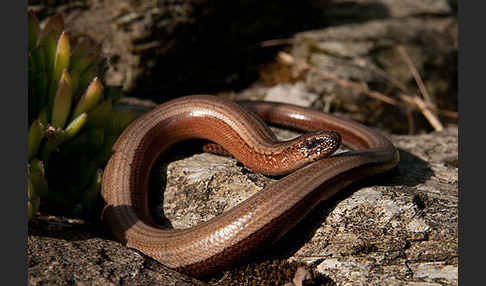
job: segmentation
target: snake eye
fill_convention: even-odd
[[[305,143],[306,147],[309,148],[314,148],[314,147],[316,144],[317,143],[313,140],[307,140]]]

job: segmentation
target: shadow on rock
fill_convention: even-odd
[[[65,218],[56,216],[47,216],[39,215],[28,222],[28,235],[31,236],[31,235],[43,237],[47,237],[72,241],[87,240],[93,238],[108,238],[109,235],[105,229],[100,224],[87,223],[82,220]]]
[[[400,162],[394,169],[372,177],[362,179],[341,190],[328,200],[324,201],[317,206],[300,222],[292,229],[279,241],[269,249],[263,253],[259,260],[266,260],[276,258],[285,259],[290,257],[298,251],[305,244],[310,241],[322,224],[339,203],[353,194],[353,193],[362,188],[376,186],[383,186],[392,188],[402,186],[413,187],[423,183],[434,174],[428,163],[416,156],[399,148]]]
[[[289,45],[286,40],[296,33],[349,22],[362,22],[374,19],[382,19],[388,17],[388,10],[383,4],[377,3],[362,4],[356,3],[334,3],[328,0],[314,1],[253,1],[240,2],[216,1],[209,5],[196,6],[186,22],[170,23],[169,27],[153,28],[150,40],[163,43],[159,51],[148,51],[140,54],[141,62],[150,64],[149,68],[142,69],[142,74],[138,76],[133,92],[142,97],[148,97],[159,103],[182,95],[202,93],[213,93],[222,90],[238,90],[246,87],[258,78],[261,64],[274,59],[283,46]],[[261,42],[275,40],[278,44],[265,45]],[[176,35],[172,35],[173,31],[178,31]]]
[[[341,25],[355,23],[360,23],[373,20],[377,20],[389,18],[390,14],[389,10],[386,6],[379,2],[371,3],[343,2],[330,1],[323,13],[328,25],[331,26]]]

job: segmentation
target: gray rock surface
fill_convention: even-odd
[[[300,72],[307,90],[317,94],[325,101],[331,102],[332,109],[346,114],[367,125],[378,126],[394,133],[414,133],[420,129],[431,130],[430,126],[413,105],[405,104],[408,108],[393,106],[370,96],[362,90],[376,91],[401,103],[403,95],[411,96],[418,95],[428,97],[435,106],[442,109],[457,110],[457,49],[458,43],[457,22],[454,17],[405,17],[403,18],[390,18],[354,23],[299,33],[295,35],[290,54],[297,60],[311,66],[314,70]],[[424,95],[419,90],[411,71],[414,67],[423,82],[428,94]],[[450,118],[438,115],[445,124],[455,121]],[[353,84],[354,88],[341,84],[339,80]],[[408,121],[408,124],[399,124]],[[406,62],[409,57],[410,63]]]
[[[301,81],[293,85],[284,84],[269,88],[266,92],[265,100],[286,103],[293,104],[305,107],[310,107],[319,97],[317,94],[306,91],[306,87]]]
[[[96,230],[91,226],[86,225],[83,221],[50,216],[39,216],[29,222],[27,255],[28,267],[28,285],[171,285],[176,286],[207,285],[201,282],[173,271],[136,251],[122,246],[118,243],[107,238],[102,231]]]
[[[322,261],[318,266],[319,271],[329,276],[340,285],[403,285],[417,283],[428,283],[432,285],[457,285],[458,241],[457,233],[458,203],[457,160],[457,129],[453,128],[427,135],[407,136],[391,136],[392,140],[400,150],[402,160],[396,170],[370,180],[363,185],[346,190],[336,199],[322,205],[280,243],[288,248],[290,259],[308,262]],[[251,173],[233,159],[209,154],[197,154],[189,157],[171,162],[166,168],[167,182],[163,207],[165,215],[175,228],[184,228],[196,225],[224,212],[260,190],[274,179]]]
[[[430,16],[439,16],[450,15],[452,11],[451,3],[455,1],[441,0],[425,0],[423,1],[409,0],[396,1],[392,0],[355,0],[351,1],[345,0],[333,0],[324,14],[330,23],[335,24],[352,21],[358,22],[372,19],[395,18],[401,18],[427,15]]]

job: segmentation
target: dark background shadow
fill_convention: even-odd
[[[213,1],[209,8],[206,4],[199,9],[194,9],[189,17],[195,21],[174,25],[172,28],[173,40],[164,28],[153,32],[154,39],[161,39],[165,46],[162,51],[154,50],[142,55],[142,62],[151,62],[152,68],[144,70],[150,72],[138,78],[134,92],[137,96],[150,98],[159,103],[180,96],[189,94],[212,93],[224,90],[239,90],[247,87],[259,77],[259,68],[263,63],[273,60],[286,44],[262,47],[260,43],[267,40],[292,38],[296,32],[322,28],[327,26],[387,18],[389,14],[387,8],[380,3],[361,4],[355,3],[338,3],[328,0],[283,1],[279,0],[265,1],[249,0],[251,1]]]

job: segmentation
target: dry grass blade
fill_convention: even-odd
[[[420,110],[424,116],[429,122],[436,131],[440,131],[443,130],[443,126],[436,116],[432,113],[423,100],[417,96],[413,97],[413,98],[416,105]]]
[[[407,65],[411,73],[414,78],[421,93],[427,103],[431,106],[435,106],[431,99],[430,95],[429,95],[421,77],[414,65],[410,57],[406,51],[402,46],[398,46],[397,49],[404,61]],[[413,100],[426,119],[428,120],[431,125],[436,131],[440,131],[444,129],[443,125],[434,113],[429,109],[427,105],[423,100],[416,96],[414,96]]]
[[[397,49],[399,53],[407,65],[413,77],[416,82],[418,87],[426,102],[430,104],[433,104],[432,100],[419,73],[416,68],[407,52],[406,51],[402,46],[398,46]]]
[[[359,92],[361,92],[372,98],[379,100],[391,105],[410,110],[410,108],[419,110],[424,116],[435,130],[440,131],[444,127],[433,112],[436,112],[444,116],[456,119],[458,118],[457,112],[453,111],[439,109],[430,102],[425,102],[416,95],[412,96],[404,94],[400,95],[400,100],[394,99],[382,93],[369,89],[366,84],[352,82],[338,77],[334,75],[311,66],[303,61],[298,61],[291,55],[282,51],[278,55],[278,60],[283,63],[289,65],[294,65],[295,70],[299,72],[310,70],[317,73],[324,78],[335,82],[341,86]],[[410,94],[406,87],[401,83],[385,75],[386,78],[395,86],[399,88],[402,92]],[[420,91],[423,93],[422,89],[425,90],[424,98],[430,98],[421,79],[419,79],[418,83]],[[418,74],[414,66],[413,68],[414,73]]]

